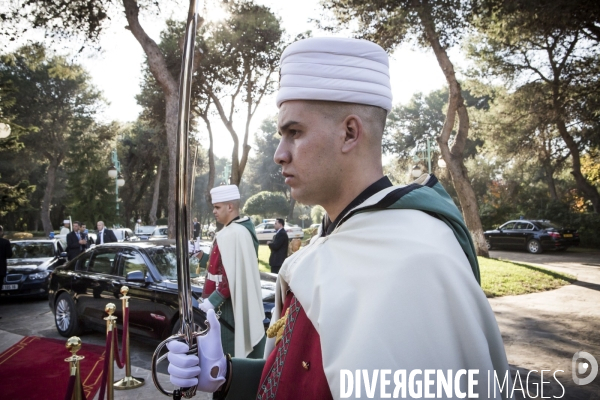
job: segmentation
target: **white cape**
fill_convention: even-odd
[[[492,310],[471,269],[469,262],[450,228],[442,221],[416,210],[385,210],[360,213],[350,218],[327,237],[315,237],[310,244],[287,259],[280,270],[277,286],[276,305],[271,321],[277,321],[281,314],[282,303],[288,288],[295,294],[320,337],[324,370],[333,398],[340,399],[340,370],[368,370],[371,377],[374,370],[389,369],[393,372],[404,368],[408,374],[413,370],[438,369],[442,370],[479,369],[477,392],[480,398],[502,398],[487,394],[487,373],[496,371],[501,382],[508,367],[503,342]],[[397,186],[378,192],[358,208],[375,203]],[[274,339],[269,339],[266,344],[265,357],[274,349]],[[380,396],[379,385],[374,397]],[[394,387],[393,377],[391,382],[391,393]]]
[[[245,358],[260,341],[265,334],[263,322],[264,318],[264,311],[258,263],[251,235],[247,228],[234,222],[217,233],[216,239],[229,284],[234,315],[235,325],[235,357]]]

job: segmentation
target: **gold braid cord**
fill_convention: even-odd
[[[276,346],[281,339],[283,335],[287,318],[289,314],[289,306],[284,316],[277,321],[270,327],[268,328],[267,333],[267,337],[270,338],[276,337]]]

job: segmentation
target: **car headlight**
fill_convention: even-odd
[[[51,273],[48,271],[42,271],[37,273],[29,275],[29,279],[32,280],[39,280],[44,279]]]

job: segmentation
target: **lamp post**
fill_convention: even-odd
[[[111,157],[113,165],[108,171],[108,175],[111,179],[115,179],[116,197],[116,206],[117,216],[119,216],[119,196],[118,191],[120,187],[124,186],[125,181],[121,174],[121,167],[118,158],[116,149],[114,149],[111,154]]]
[[[413,156],[413,161],[416,163],[427,160],[428,169],[428,173],[432,173],[431,164],[431,155],[432,151],[431,146],[430,139],[426,137],[426,158],[424,153],[420,158],[417,154],[417,150],[415,148],[415,153]],[[418,178],[423,173],[418,165],[412,167],[411,173],[414,178]],[[438,160],[438,165],[441,169],[446,167],[446,163],[441,156]]]
[[[228,185],[230,184],[231,174],[231,165],[230,163],[226,163],[221,178],[222,182],[221,185]]]

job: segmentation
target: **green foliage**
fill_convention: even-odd
[[[433,21],[442,45],[446,48],[456,44],[467,26],[466,13],[470,3],[457,0],[445,0],[432,2],[426,1],[396,0],[327,0],[323,2],[326,9],[331,10],[339,22],[346,26],[358,24],[356,31],[364,38],[376,42],[389,51],[402,42],[413,39],[421,46],[425,47],[429,46],[422,23],[425,16]],[[325,29],[338,30],[337,26],[329,26]]]
[[[312,208],[310,213],[311,217],[312,223],[321,223],[322,219],[326,212],[322,206],[317,205]]]
[[[4,217],[9,213],[13,213],[17,214],[25,211],[31,207],[29,203],[31,196],[35,189],[35,185],[30,185],[28,181],[20,181],[17,185],[13,186],[0,182],[0,217]]]
[[[19,48],[13,53],[2,55],[0,59],[0,98],[3,106],[2,113],[18,136],[19,145],[0,148],[0,158],[7,163],[0,163],[0,174],[7,185],[12,186],[26,180],[36,187],[31,199],[32,208],[26,211],[27,215],[20,215],[19,218],[26,218],[29,226],[36,226],[39,219],[35,209],[42,209],[42,219],[45,230],[50,231],[53,225],[58,226],[63,217],[65,205],[61,198],[64,194],[66,176],[62,163],[71,156],[71,144],[78,141],[78,137],[85,134],[93,123],[93,119],[101,101],[100,93],[90,85],[87,73],[78,65],[61,56],[48,56],[45,48],[38,43]],[[7,215],[9,225],[13,226],[18,222]],[[47,202],[41,201],[44,195]]]
[[[249,198],[244,205],[243,212],[246,215],[259,215],[265,217],[275,218],[287,215],[289,208],[289,204],[285,197],[278,193],[263,191]]]
[[[115,123],[110,125],[94,125],[84,132],[71,135],[71,150],[69,159],[65,163],[68,179],[66,188],[67,194],[66,199],[67,211],[75,219],[94,227],[97,221],[102,220],[108,226],[119,222],[116,215],[115,180],[108,177],[108,168],[112,165],[110,144],[118,133],[118,127]]]
[[[257,188],[257,191],[265,191],[278,192],[287,196],[289,192],[289,186],[285,185],[285,180],[281,172],[281,166],[274,162],[274,155],[279,143],[279,137],[277,134],[277,122],[276,118],[269,118],[264,120],[255,135],[255,156],[249,159],[247,182]]]

